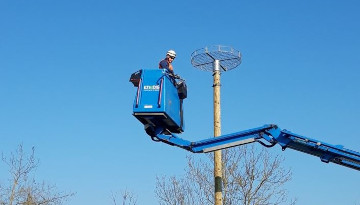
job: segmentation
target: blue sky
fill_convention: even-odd
[[[35,178],[57,186],[61,190],[78,193],[66,204],[111,204],[111,194],[126,189],[137,194],[138,204],[157,204],[154,192],[156,176],[183,175],[186,164],[186,151],[151,141],[144,131],[142,126],[132,115],[132,105],[136,91],[128,81],[130,74],[142,68],[157,68],[157,64],[169,49],[175,49],[178,55],[173,64],[176,72],[186,79],[188,87],[188,97],[185,102],[186,131],[181,137],[194,141],[212,136],[212,77],[210,73],[197,70],[191,66],[190,55],[194,50],[211,45],[229,45],[242,52],[244,61],[237,69],[221,74],[222,133],[229,133],[273,123],[284,129],[332,144],[341,144],[350,149],[360,151],[360,107],[360,74],[358,61],[360,53],[360,3],[354,0],[342,1],[331,0],[325,1],[316,0],[290,1],[281,0],[229,1],[130,1],[7,1],[1,0],[0,6],[0,151],[5,154],[14,150],[21,142],[29,152],[34,145],[41,164],[36,171]],[[290,150],[283,151],[277,146],[270,151],[285,157],[284,166],[293,169],[293,179],[287,186],[290,196],[298,199],[298,204],[324,204],[331,205],[360,203],[359,172],[338,165],[321,163],[318,158]],[[3,165],[0,169],[0,182],[6,180],[6,171]]]

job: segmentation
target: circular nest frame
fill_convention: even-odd
[[[241,62],[242,57],[240,51],[238,51],[232,48],[233,47],[225,46],[218,45],[216,46],[212,46],[199,49],[195,51],[191,54],[191,64],[195,67],[205,71],[209,71],[213,72],[214,70],[214,62],[215,60],[219,60],[220,68],[220,72],[224,72],[235,68],[242,63]]]

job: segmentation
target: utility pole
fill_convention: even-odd
[[[238,66],[241,62],[241,53],[237,51],[230,47],[224,46],[213,46],[211,47],[207,47],[194,51],[191,56],[191,62],[193,66],[200,69],[205,71],[209,71],[213,72],[213,95],[214,117],[214,137],[217,137],[221,135],[221,122],[220,89],[221,85],[220,80],[220,76],[221,72],[224,72],[232,69]],[[222,196],[222,154],[221,150],[214,151],[214,170],[215,192],[215,205],[223,205]]]
[[[214,137],[217,137],[221,135],[221,118],[220,89],[221,85],[220,82],[220,64],[219,60],[215,60],[214,63],[213,84],[213,95],[214,117]],[[221,205],[223,204],[222,199],[222,150],[218,150],[214,152],[214,167],[215,189],[215,205]]]

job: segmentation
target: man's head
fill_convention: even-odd
[[[170,63],[174,60],[176,56],[176,52],[173,50],[169,50],[166,55]]]

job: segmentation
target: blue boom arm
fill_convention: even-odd
[[[319,157],[325,163],[331,162],[358,170],[360,170],[360,153],[346,149],[340,145],[332,145],[287,131],[288,130],[281,130],[278,126],[271,124],[256,128],[199,141],[193,142],[179,138],[176,134],[182,133],[185,128],[183,118],[183,101],[187,96],[187,89],[185,81],[179,77],[169,73],[165,70],[157,69],[147,69],[137,71],[131,75],[130,80],[137,89],[133,107],[133,114],[145,127],[146,132],[154,141],[158,141],[182,148],[194,153],[205,153],[250,143],[257,142],[267,147],[271,147],[279,144],[283,150],[289,148]]]
[[[281,130],[278,126],[270,124],[271,125],[266,125],[256,128],[211,138],[195,142],[191,142],[180,138],[174,134],[162,134],[162,128],[158,129],[147,128],[147,133],[151,136],[153,140],[162,142],[185,149],[194,153],[205,153],[250,143],[257,142],[267,147],[271,147],[277,144],[281,146],[283,151],[288,148],[303,152],[315,156],[320,157],[321,161],[326,163],[331,162],[344,166],[355,169],[360,171],[360,153],[345,148],[341,145],[331,145],[320,141],[296,134],[286,130]]]

